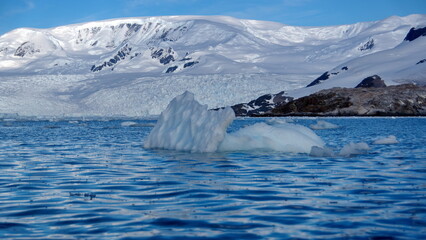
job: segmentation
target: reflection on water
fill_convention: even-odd
[[[259,239],[263,238],[280,239],[292,238],[307,239],[426,239],[426,163],[425,134],[426,118],[377,119],[333,118],[327,120],[341,128],[316,131],[332,149],[338,150],[349,142],[365,142],[370,144],[379,137],[395,135],[400,143],[388,145],[371,145],[369,153],[348,158],[341,157],[325,158],[275,152],[231,152],[203,154],[143,149],[143,141],[152,127],[151,121],[140,120],[133,128],[120,121],[98,122],[9,122],[5,125],[0,124],[0,235],[4,239],[168,239],[173,238],[192,239]],[[268,119],[241,119],[234,122],[229,131],[254,123]],[[307,126],[317,121],[312,119],[296,119],[297,123]]]

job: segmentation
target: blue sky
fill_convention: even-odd
[[[21,27],[46,28],[69,24],[123,17],[176,15],[226,15],[240,18],[273,21],[279,22],[290,25],[307,26],[318,26],[348,24],[363,21],[370,21],[379,20],[394,15],[404,16],[415,13],[426,14],[426,0],[293,0],[170,0],[0,0],[0,34]]]

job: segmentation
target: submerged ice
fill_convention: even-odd
[[[229,125],[235,118],[235,114],[230,107],[216,111],[209,111],[206,105],[202,105],[195,100],[193,93],[186,92],[171,101],[165,111],[162,112],[157,123],[145,141],[144,147],[195,152],[235,151],[258,150],[270,150],[297,153],[309,153],[314,146],[320,147],[324,147],[324,143],[321,138],[308,128],[300,125],[285,123],[270,125],[264,123],[260,123],[245,127],[235,132],[227,134],[226,130]]]

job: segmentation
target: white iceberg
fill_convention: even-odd
[[[171,101],[166,109],[161,114],[157,123],[150,133],[144,143],[144,147],[195,152],[213,152],[217,151],[219,145],[223,140],[225,136],[227,127],[234,120],[235,116],[234,111],[229,107],[215,111],[209,111],[207,105],[202,105],[194,99],[194,94],[187,91],[178,96]]]
[[[311,123],[310,128],[315,130],[332,129],[339,128],[339,126],[332,123],[326,122],[328,121],[318,120],[316,124],[312,124]]]
[[[243,128],[233,133],[227,134],[224,140],[218,150],[225,151],[236,151],[259,150],[269,150],[296,153],[310,153],[312,146],[323,147],[324,143],[321,138],[308,128],[301,125],[282,123],[279,125],[272,126],[264,123],[258,123]]]
[[[390,135],[386,137],[382,137],[374,141],[373,144],[380,145],[391,144],[395,144],[399,143],[399,142],[396,137],[397,136],[391,135]]]
[[[310,153],[312,146],[324,147],[324,141],[310,129],[304,126],[282,122],[278,125],[272,126],[265,123],[259,123],[245,127],[233,133],[227,134],[226,130],[229,125],[235,118],[234,111],[229,107],[216,111],[209,111],[206,105],[202,105],[195,100],[193,93],[186,92],[171,101],[166,109],[161,114],[157,123],[148,136],[144,143],[144,148],[153,148],[197,152],[234,151],[259,150],[269,150],[296,153]]]

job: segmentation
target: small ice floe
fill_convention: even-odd
[[[313,146],[310,151],[309,155],[315,157],[334,157],[335,155],[335,154],[332,149],[325,147],[324,148],[316,146]]]
[[[327,122],[327,121],[320,120],[315,124],[311,124],[309,127],[312,129],[316,130],[331,129],[339,128],[339,126],[332,123]]]
[[[397,136],[391,135],[390,135],[386,137],[381,137],[377,139],[372,143],[374,144],[379,145],[394,144],[400,143],[399,142],[396,137]]]
[[[339,153],[339,155],[345,157],[349,157],[355,155],[363,154],[367,153],[368,150],[370,150],[370,148],[367,143],[364,142],[356,143],[351,142],[343,147]]]
[[[122,122],[121,125],[123,127],[133,127],[138,125],[138,123],[131,121],[124,121],[126,122]]]
[[[266,122],[271,125],[276,125],[289,123],[293,123],[294,121],[294,120],[290,118],[286,119],[288,118],[277,118],[273,117],[275,118],[268,119]]]
[[[152,123],[139,123],[131,121],[124,121],[126,122],[122,122],[121,125],[123,127],[153,127],[156,125]]]

